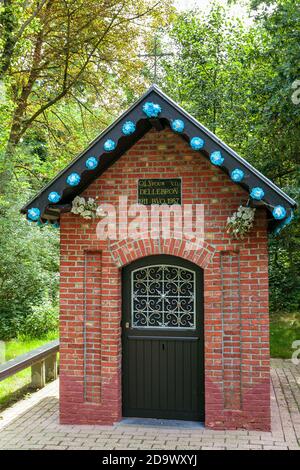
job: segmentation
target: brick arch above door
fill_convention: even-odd
[[[203,269],[207,268],[211,264],[216,251],[214,247],[204,241],[201,245],[198,245],[196,251],[195,249],[191,250],[187,241],[178,239],[161,239],[153,240],[149,239],[145,240],[127,240],[114,241],[108,241],[108,248],[112,258],[117,267],[121,268],[138,259],[147,256],[161,254],[177,256],[188,260],[194,263]]]

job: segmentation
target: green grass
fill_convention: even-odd
[[[31,369],[28,368],[0,382],[0,411],[29,394],[32,390],[30,385],[31,375]],[[57,334],[56,332],[50,333],[42,339],[18,339],[7,341],[5,344],[5,359],[10,360],[57,338]]]
[[[295,313],[290,313],[274,314],[270,315],[270,347],[271,357],[282,358],[290,359],[295,349],[292,348],[292,343],[297,340],[300,340],[300,312]]]

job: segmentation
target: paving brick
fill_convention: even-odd
[[[229,449],[300,450],[296,433],[297,424],[299,419],[300,397],[300,381],[300,366],[295,366],[291,362],[277,359],[274,367],[271,371],[272,383],[271,393],[272,399],[272,432],[254,431],[215,431],[205,428],[201,429],[157,426],[126,426],[119,423],[115,425],[103,426],[60,425],[58,421],[58,401],[57,397],[42,395],[42,399],[38,401],[33,397],[34,405],[27,409],[23,403],[15,409],[15,416],[10,410],[9,415],[14,419],[0,430],[0,449],[63,449],[100,449],[107,450],[116,449],[120,450],[133,449],[172,450]],[[291,383],[293,387],[291,394]]]

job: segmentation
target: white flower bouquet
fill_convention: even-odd
[[[91,198],[85,199],[84,197],[76,196],[72,202],[72,207],[71,212],[75,214],[79,215],[83,218],[89,220],[96,218],[97,204],[95,200],[96,199]]]
[[[245,206],[240,206],[237,211],[233,213],[231,217],[228,217],[226,227],[226,231],[230,234],[232,238],[239,239],[243,239],[245,236],[253,226],[255,214],[256,209],[251,207]]]

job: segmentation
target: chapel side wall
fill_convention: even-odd
[[[207,338],[211,330],[215,332],[212,341],[206,342],[206,425],[214,429],[235,429],[240,428],[270,431],[270,371],[268,293],[268,263],[266,223],[263,217],[256,221],[257,235],[256,240],[245,241],[239,251],[221,251],[215,255],[214,267],[204,274],[216,281],[218,271],[220,286],[218,299],[217,290],[213,289],[206,299],[205,304],[206,317],[205,334]],[[208,284],[206,289],[212,289]],[[222,276],[220,266],[222,266]]]
[[[178,240],[147,240],[136,242],[125,240],[108,243],[96,239],[96,222],[88,222],[70,213],[61,215],[61,275],[60,294],[61,310],[60,333],[60,380],[61,384],[60,417],[62,423],[110,424],[119,420],[122,414],[121,379],[121,267],[136,259],[153,254],[170,254],[188,259],[204,269],[205,359],[205,405],[206,425],[214,429],[241,428],[269,430],[270,424],[269,342],[267,250],[267,235],[266,214],[264,209],[257,210],[255,225],[243,241],[233,242],[224,230],[227,218],[242,203],[247,202],[248,194],[233,183],[220,169],[213,166],[198,152],[191,150],[187,144],[169,130],[159,132],[152,130],[145,136],[111,167],[85,190],[83,197],[99,197],[99,203],[108,202],[117,205],[119,195],[127,195],[129,203],[136,203],[138,178],[182,177],[182,203],[197,203],[205,205],[205,245],[198,253],[186,251],[185,243]]]

